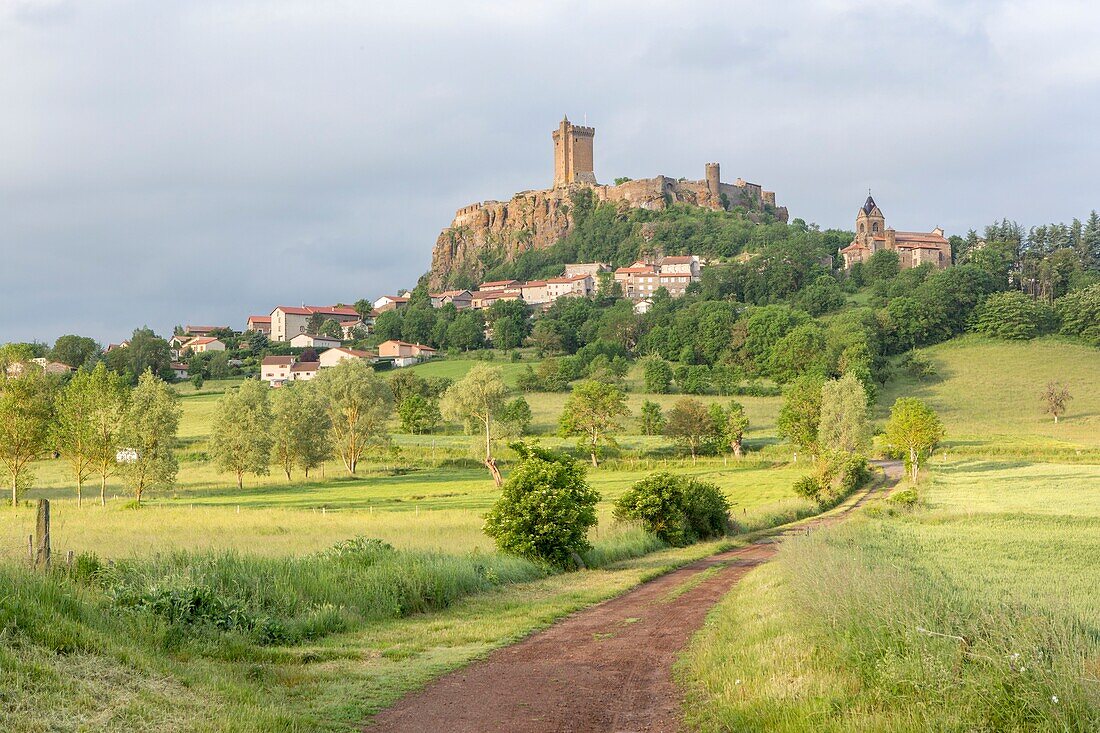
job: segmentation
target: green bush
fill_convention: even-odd
[[[638,520],[645,529],[670,545],[683,546],[696,541],[724,534],[730,525],[728,500],[716,485],[691,478],[667,473],[657,473],[638,481],[616,501],[614,513],[618,520]]]
[[[1001,339],[1023,340],[1030,339],[1048,332],[1053,328],[1054,315],[1051,307],[1019,291],[1009,291],[989,296],[975,311],[972,330]]]
[[[1054,305],[1061,323],[1060,332],[1065,335],[1079,337],[1094,346],[1100,347],[1100,283],[1083,289],[1071,292],[1058,299]]]
[[[797,495],[816,501],[823,510],[835,506],[870,479],[871,473],[866,458],[856,455],[840,454],[822,456],[818,461],[814,473],[798,479],[792,488]]]
[[[485,531],[502,551],[559,568],[567,569],[578,566],[581,554],[592,548],[587,538],[589,529],[597,524],[595,506],[601,497],[585,482],[585,467],[569,457],[517,442],[512,446],[521,457],[521,462],[512,471],[504,483],[501,496],[486,516]]]

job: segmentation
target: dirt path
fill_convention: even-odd
[[[376,716],[366,730],[372,732],[445,733],[619,733],[675,730],[679,727],[680,695],[671,678],[671,667],[713,605],[746,573],[775,556],[783,536],[835,523],[868,498],[872,488],[844,511],[813,520],[741,548],[708,557],[648,582],[623,595],[570,616],[516,644],[496,651],[484,660],[444,676]],[[878,462],[892,482],[901,477],[902,469],[898,462]]]

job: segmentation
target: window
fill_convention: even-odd
[[[877,222],[872,224],[872,231],[876,234],[879,230],[878,224]]]

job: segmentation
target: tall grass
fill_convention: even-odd
[[[777,563],[756,571],[715,610],[680,666],[694,702],[687,707],[692,724],[700,730],[935,730],[1082,731],[1100,728],[1100,529],[1093,495],[1096,466],[1059,466],[1025,470],[1029,482],[1010,483],[1021,469],[995,464],[965,464],[942,476],[926,492],[928,506],[909,512],[885,504],[843,525],[785,542]],[[1057,513],[1050,513],[1049,499],[1058,496]]]

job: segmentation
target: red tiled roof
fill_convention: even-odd
[[[345,347],[333,347],[322,353],[327,353],[330,351],[339,351],[356,357],[363,358],[370,357],[375,355],[373,351],[358,350]]]
[[[196,337],[186,342],[183,346],[203,345],[211,343],[219,340],[213,337]]]
[[[687,255],[685,256],[672,256],[663,258],[661,264],[688,264],[694,261],[693,256]]]
[[[522,288],[526,288],[545,287],[547,283],[546,281],[532,281],[530,282],[523,283]]]
[[[910,232],[903,232],[899,231],[895,233],[896,242],[907,241],[941,244],[947,244],[949,241],[942,236],[932,233]]]
[[[898,243],[897,248],[906,250],[919,249],[940,251],[943,247],[941,245],[920,242],[918,243]]]
[[[643,267],[621,267],[615,270],[615,274],[656,274],[656,269],[652,266],[645,266]]]
[[[486,282],[482,283],[480,287],[484,288],[487,286],[505,286],[519,283],[515,280],[504,280],[502,281],[494,281]]]
[[[248,317],[247,322],[265,323],[270,323],[272,319],[270,316],[262,316],[254,315]]]
[[[296,363],[291,367],[291,371],[295,372],[318,371],[320,366],[319,362],[315,361],[309,362],[300,362]]]
[[[313,314],[332,315],[359,316],[358,312],[353,308],[348,307],[326,306],[304,306],[300,307],[286,306],[278,306],[273,310],[282,310],[284,313],[292,315],[315,315]]]
[[[291,355],[285,356],[270,356],[264,357],[261,363],[262,366],[291,365],[295,363],[296,357]]]

